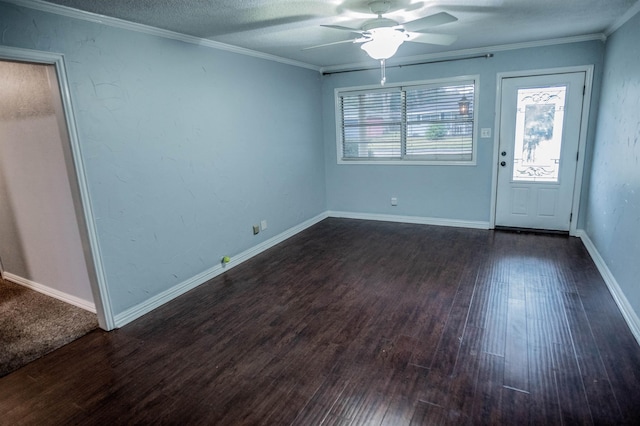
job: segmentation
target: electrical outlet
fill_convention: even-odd
[[[261,229],[262,230],[266,230],[267,228],[267,220],[265,219],[266,220],[262,220],[260,225]]]
[[[256,235],[260,232],[260,226],[258,225],[253,225],[253,234]]]
[[[481,138],[490,138],[491,136],[491,128],[481,128]]]
[[[392,197],[391,200],[391,205],[393,206],[397,206],[398,202],[398,201],[397,197]]]

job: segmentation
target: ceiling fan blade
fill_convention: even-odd
[[[454,35],[442,34],[428,33],[416,32],[408,33],[408,37],[407,41],[414,42],[429,44],[439,45],[443,45],[445,46],[450,45],[457,40],[458,37]]]
[[[341,44],[348,43],[354,43],[358,42],[359,39],[347,39],[349,40],[345,40],[317,45],[304,48],[301,50],[309,50],[323,47]]]
[[[449,23],[454,22],[458,20],[457,18],[445,12],[442,12],[425,17],[417,19],[403,24],[401,25],[408,31],[417,31],[428,28]]]
[[[351,28],[337,25],[320,25],[323,27],[335,29],[345,31],[354,32],[352,33],[362,34],[363,32],[362,30],[356,29]]]

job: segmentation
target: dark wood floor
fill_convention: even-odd
[[[540,424],[637,424],[640,420],[640,350],[580,240],[566,237],[336,219],[328,219],[121,329],[110,333],[94,332],[0,380],[0,424],[262,424],[269,425]]]

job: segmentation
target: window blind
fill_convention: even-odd
[[[460,82],[400,87],[365,91],[343,92],[338,93],[341,119],[340,130],[343,160],[408,160],[468,162],[473,161],[474,145],[473,137],[474,127],[475,81]]]
[[[361,92],[345,94],[340,97],[343,123],[342,124],[343,158],[396,158],[401,156],[401,135],[403,124],[402,92],[399,90],[389,91]]]
[[[455,85],[443,85],[414,88],[408,88],[406,92],[406,123],[407,127],[406,156],[430,160],[471,161],[473,153],[473,138],[474,84],[457,84]]]

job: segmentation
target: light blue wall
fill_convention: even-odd
[[[335,88],[376,84],[379,79],[379,70],[366,71],[326,75],[323,80],[323,101],[327,199],[328,210],[486,222],[490,220],[494,139],[479,139],[477,166],[398,166],[337,164],[334,95]],[[418,81],[465,75],[480,75],[477,111],[478,128],[492,128],[494,134],[497,74],[503,72],[564,67],[595,64],[593,102],[597,103],[603,56],[603,43],[599,41],[587,42],[496,52],[493,59],[479,59],[392,68],[387,68],[387,79],[388,83]],[[591,124],[587,144],[591,148],[594,131],[595,114],[592,109]],[[393,196],[398,197],[398,206],[392,207],[389,200]]]
[[[236,54],[0,3],[0,33],[6,46],[64,53],[81,147],[113,311],[116,315],[218,264],[223,255],[235,255],[324,211],[325,201],[320,80],[318,72]],[[267,219],[269,229],[253,237],[251,225]]]
[[[640,316],[640,13],[631,19],[607,40],[601,100],[599,110],[588,205],[586,231],[618,283],[635,312]]]
[[[489,221],[494,139],[480,139],[476,167],[337,165],[336,158],[334,88],[376,84],[379,70],[320,76],[313,71],[0,3],[0,29],[3,45],[64,53],[82,150],[113,311],[116,315],[216,265],[222,255],[235,255],[326,210],[478,221]],[[389,83],[479,74],[478,128],[494,126],[497,73],[501,72],[595,64],[594,84],[579,227],[587,223],[587,230],[639,313],[637,276],[640,272],[628,256],[638,257],[638,171],[637,122],[638,98],[638,17],[620,29],[608,43],[604,106],[601,111],[592,177],[590,170],[605,46],[598,41],[497,52],[494,58],[387,69]],[[267,218],[270,229],[253,237],[251,225]],[[391,195],[400,198],[397,208],[389,205]],[[621,237],[637,232],[630,243]],[[626,166],[615,170],[621,160]]]

